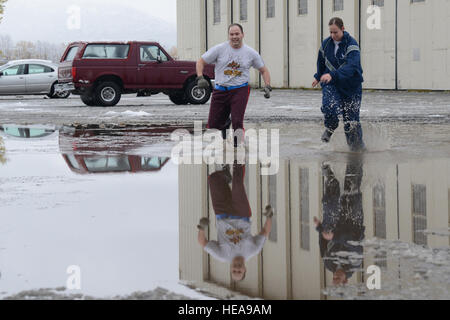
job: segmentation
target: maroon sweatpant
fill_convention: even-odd
[[[216,215],[228,214],[227,215],[248,218],[252,215],[251,210],[244,185],[245,167],[244,165],[235,165],[233,169],[232,187],[231,191],[226,179],[225,173],[222,171],[217,171],[210,175],[208,180],[211,196],[212,204]]]
[[[244,87],[227,91],[214,90],[213,92],[210,109],[208,124],[208,129],[214,129],[223,130],[228,119],[231,113],[231,116],[233,130],[244,129],[244,117],[250,92],[250,86]]]

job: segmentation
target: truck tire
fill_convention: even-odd
[[[93,95],[92,94],[88,95],[87,94],[85,95],[81,95],[80,97],[83,103],[88,106],[93,106],[97,105],[97,104]]]
[[[171,92],[170,94],[169,92],[169,97],[172,102],[177,105],[187,105],[189,102],[184,92]]]
[[[108,81],[99,83],[95,90],[94,96],[99,105],[107,107],[117,105],[121,98],[121,89],[119,85],[114,82]]]
[[[203,104],[207,103],[210,98],[211,94],[211,88],[206,89],[202,89],[198,88],[197,83],[196,81],[191,81],[186,87],[185,93],[188,100],[191,104]]]

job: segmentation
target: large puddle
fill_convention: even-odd
[[[77,298],[84,296],[100,298],[122,297],[147,298],[225,298],[246,296],[267,299],[450,299],[450,153],[447,124],[432,128],[438,135],[425,131],[419,136],[407,135],[415,130],[415,124],[394,127],[397,133],[410,145],[388,140],[380,133],[370,141],[372,152],[361,155],[347,153],[339,139],[330,147],[317,147],[312,135],[298,138],[298,132],[321,132],[318,124],[286,125],[281,131],[279,171],[274,175],[262,175],[264,167],[261,163],[232,164],[227,167],[203,164],[176,164],[170,157],[174,143],[169,136],[176,128],[191,131],[193,126],[123,127],[102,127],[2,126],[0,132],[0,297]],[[239,256],[246,256],[244,279],[238,282],[228,262]],[[197,224],[203,216],[211,221],[205,231],[206,251],[200,245]],[[269,204],[272,208],[271,228],[263,213]],[[270,229],[266,237],[260,231]],[[381,128],[368,128],[381,133]]]

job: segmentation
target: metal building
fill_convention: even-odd
[[[365,80],[364,87],[372,89],[409,89],[450,90],[450,34],[448,26],[450,22],[450,0],[261,0],[177,0],[177,31],[179,56],[184,59],[195,60],[207,49],[227,40],[227,26],[234,22],[240,23],[244,26],[246,44],[260,52],[272,74],[274,87],[295,88],[310,87],[316,67],[317,52],[322,39],[329,37],[328,20],[335,16],[343,18],[348,32],[360,42]],[[252,72],[252,85],[260,85],[260,80],[256,72]]]

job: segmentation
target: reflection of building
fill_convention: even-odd
[[[181,58],[195,61],[204,51],[218,43],[225,41],[228,25],[233,22],[242,24],[246,35],[245,42],[261,53],[272,74],[272,85],[278,87],[310,87],[315,70],[318,49],[322,39],[329,36],[328,23],[330,18],[337,16],[343,18],[347,29],[360,43],[362,54],[362,64],[365,71],[365,87],[376,89],[419,89],[446,90],[450,88],[450,72],[443,67],[449,63],[449,41],[446,35],[447,26],[450,18],[447,0],[398,0],[392,1],[352,0],[177,0],[178,53]],[[368,7],[373,4],[380,6],[380,26],[375,28],[367,25],[373,13],[367,14]],[[258,77],[253,73],[252,84],[258,84]]]
[[[232,284],[229,273],[229,267],[208,257],[197,244],[196,225],[200,217],[213,215],[208,193],[206,179],[209,168],[205,165],[181,165],[179,169],[180,233],[180,280],[215,283],[250,296],[263,297],[269,299],[323,299],[322,288],[332,283],[332,274],[324,269],[318,246],[318,236],[313,223],[314,216],[321,216],[323,184],[320,163],[310,162],[282,161],[279,172],[275,177],[260,176],[258,166],[248,165],[247,193],[253,213],[253,232],[257,232],[261,227],[261,209],[270,202],[275,209],[274,226],[275,231],[266,243],[260,257],[249,261],[246,279],[242,283]],[[448,230],[450,217],[450,160],[444,160],[432,160],[416,163],[395,164],[382,166],[368,164],[364,166],[364,174],[362,186],[365,233],[367,240],[376,237],[389,240],[399,240],[410,243],[425,244],[431,247],[449,246],[449,237],[425,236],[421,230]],[[365,258],[363,268],[375,264],[389,267],[390,262],[381,257]],[[343,182],[346,163],[332,163],[339,181]],[[354,284],[366,281],[366,275],[362,272],[356,272],[348,283]],[[215,239],[215,226],[211,225],[209,239]]]

